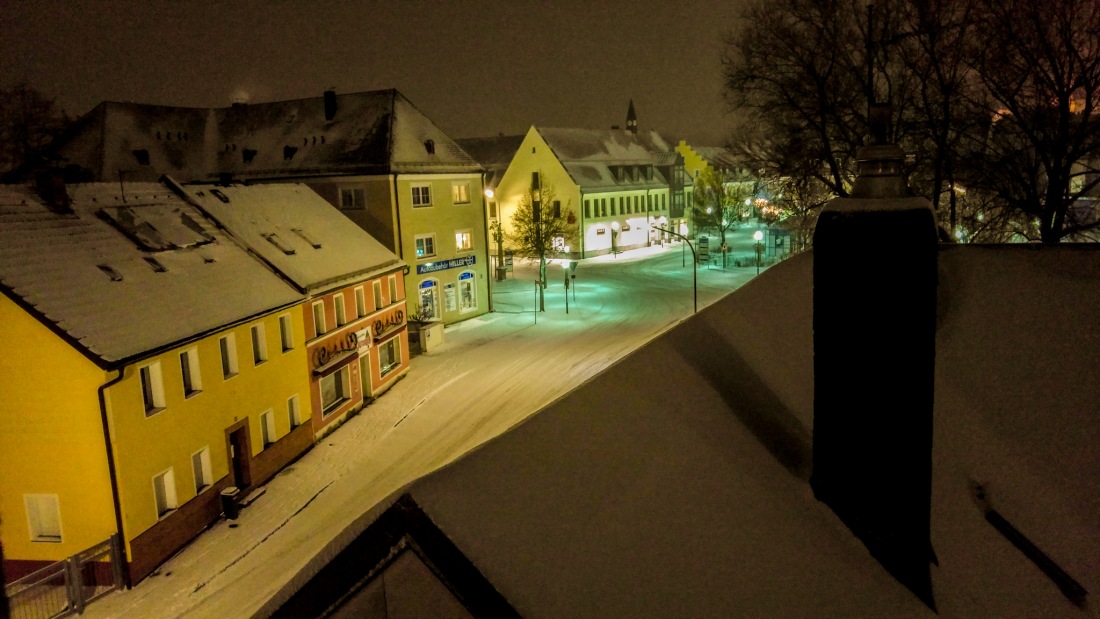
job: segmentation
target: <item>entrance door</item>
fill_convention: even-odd
[[[438,283],[436,280],[429,279],[424,281],[419,284],[419,288],[421,312],[421,318],[425,320],[432,320],[440,318]]]
[[[239,488],[246,488],[251,484],[250,471],[250,464],[251,456],[249,434],[246,418],[233,427],[227,430],[227,434],[229,453],[230,474],[232,475],[233,485]]]
[[[361,382],[361,389],[364,399],[372,396],[371,377],[371,370],[369,360],[369,353],[359,357],[359,370]]]

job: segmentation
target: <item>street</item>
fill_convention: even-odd
[[[494,282],[494,312],[447,327],[441,347],[415,357],[409,375],[257,491],[236,522],[219,521],[133,590],[113,594],[89,607],[85,614],[95,617],[251,614],[295,576],[311,556],[335,553],[344,542],[340,533],[382,501],[412,481],[452,461],[517,424],[692,313],[691,252],[676,244],[587,259],[578,265],[566,315],[563,265],[549,266],[545,312],[536,313],[535,264],[519,260],[505,282]],[[698,301],[700,310],[756,276],[754,266],[724,269],[701,265],[698,271]],[[730,233],[731,256],[752,255],[751,228]]]

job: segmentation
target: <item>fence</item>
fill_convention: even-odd
[[[82,613],[87,604],[122,586],[122,552],[119,537],[115,535],[101,543],[73,556],[43,568],[5,586],[4,594],[8,599],[12,619],[45,619]]]

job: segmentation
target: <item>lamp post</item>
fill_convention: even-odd
[[[755,241],[756,261],[756,271],[758,276],[760,270],[760,261],[761,257],[762,247],[763,231],[758,230],[754,233],[753,237]]]
[[[620,229],[620,223],[614,220],[611,224],[611,249],[613,256],[617,258],[617,236]]]
[[[659,231],[665,232],[682,239],[684,242],[691,250],[693,254],[693,313],[697,313],[697,264],[698,262],[695,248],[691,244],[686,236],[659,227],[655,224],[651,224],[651,227]]]

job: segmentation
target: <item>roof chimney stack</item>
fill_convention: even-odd
[[[326,90],[323,97],[325,117],[326,121],[333,121],[337,108],[336,99],[336,94],[334,90]]]

